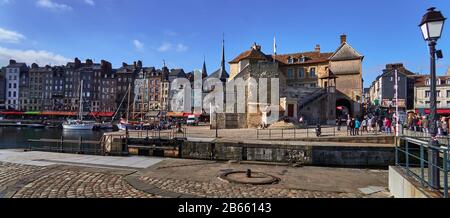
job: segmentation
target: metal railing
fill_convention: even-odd
[[[256,129],[256,138],[259,139],[300,139],[317,138],[316,133],[316,126],[311,125],[309,126],[305,126],[297,128],[273,129]],[[348,126],[343,125],[339,126],[335,125],[321,125],[321,133],[320,137],[327,137],[344,136],[353,136],[376,135],[388,135],[385,133],[380,133],[379,130],[373,131],[364,130],[360,128],[357,135],[350,132],[352,131],[346,127]],[[394,135],[393,131],[390,135]]]
[[[420,182],[422,186],[432,188],[428,175],[428,171],[435,167],[440,172],[439,183],[441,188],[433,190],[440,192],[444,198],[448,198],[448,177],[450,161],[449,160],[449,144],[442,144],[441,142],[439,147],[429,145],[430,137],[420,136],[422,137],[408,136],[406,130],[406,134],[397,138],[397,142],[395,146],[395,165],[403,169],[407,175],[415,178]],[[431,151],[437,151],[439,155],[438,163],[435,164],[428,161],[427,153]]]

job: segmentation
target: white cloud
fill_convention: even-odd
[[[4,29],[0,27],[0,42],[9,43],[19,43],[21,40],[26,38],[25,36],[20,33],[13,31]]]
[[[84,0],[85,3],[91,5],[91,6],[95,6],[95,4],[94,0]]]
[[[71,60],[71,59],[65,57],[61,55],[55,54],[51,52],[43,50],[35,51],[37,50],[24,50],[12,49],[0,47],[0,66],[6,66],[11,58],[19,62],[24,62],[28,64],[36,63],[40,65],[45,65],[49,64],[54,65],[61,65],[65,64]]]
[[[40,7],[45,8],[57,11],[68,11],[72,10],[72,7],[68,5],[60,3],[53,2],[52,0],[39,0],[35,3]]]
[[[138,40],[133,40],[133,44],[136,49],[138,50],[142,50],[144,48],[144,44]]]
[[[170,51],[183,52],[188,50],[188,47],[185,45],[181,43],[179,43],[175,45],[171,43],[167,42],[165,42],[160,46],[159,46],[157,50],[160,52],[168,52]]]
[[[188,47],[180,43],[177,45],[176,51],[179,52],[183,52],[188,50]]]
[[[166,52],[172,49],[173,45],[170,43],[165,42],[165,43],[162,44],[157,50],[160,52]]]

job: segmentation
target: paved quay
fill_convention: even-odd
[[[179,159],[167,159],[148,157],[109,157],[39,152],[24,152],[16,150],[0,150],[0,197],[5,198],[153,198],[157,197],[186,198],[204,197],[209,198],[225,197],[250,198],[258,197],[279,198],[368,198],[389,197],[390,195],[386,188],[388,184],[388,172],[384,170],[354,169],[318,167],[292,167],[281,165],[242,164],[237,163]],[[217,178],[220,173],[232,170],[245,170],[250,168],[255,172],[263,172],[277,177],[281,179],[278,184],[266,185],[249,185],[230,183]],[[362,190],[378,190],[374,192],[366,192]]]
[[[304,167],[296,168],[287,166],[244,164],[195,160],[168,159],[127,177],[128,181],[136,188],[158,194],[167,195],[173,197],[194,196],[212,198],[222,197],[243,198],[253,198],[258,197],[267,198],[346,198],[389,197],[391,193],[387,191],[388,174],[387,170],[352,169],[317,167]],[[218,178],[220,173],[232,170],[244,171],[248,169],[257,172],[263,172],[282,179],[278,184],[266,185],[250,185],[229,183]],[[375,188],[380,191],[366,194],[360,190]]]

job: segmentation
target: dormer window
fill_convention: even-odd
[[[288,62],[288,64],[293,64],[294,60],[292,57],[289,57]]]
[[[426,85],[431,85],[431,80],[430,79],[426,79]]]
[[[439,79],[436,80],[436,85],[441,85],[441,80]]]
[[[303,56],[302,55],[299,59],[299,63],[300,61],[301,63],[305,62],[306,58]]]
[[[447,80],[447,84],[450,85],[450,78],[448,79]],[[450,96],[449,95],[449,97],[450,97]]]

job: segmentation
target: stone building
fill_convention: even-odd
[[[138,61],[131,65],[125,64],[127,63],[122,63],[122,68],[117,69],[116,73],[117,83],[117,88],[116,107],[118,108],[120,116],[124,117],[133,111],[127,111],[128,105],[130,109],[134,106],[132,104],[135,97],[134,94],[134,81],[140,71],[142,67],[142,62]],[[128,101],[128,92],[130,88],[130,101]]]
[[[423,114],[429,114],[430,104],[430,98],[431,92],[430,90],[431,80],[429,75],[416,75],[415,78],[414,102],[416,113]],[[449,73],[445,76],[437,76],[436,80],[437,98],[437,102],[438,114],[443,115],[450,115],[450,75]]]
[[[28,99],[24,99],[24,106],[26,111],[43,111],[44,107],[45,91],[45,87],[44,83],[45,81],[45,77],[48,72],[52,72],[51,66],[39,67],[37,64],[33,63],[29,71],[29,90]]]
[[[6,69],[7,68],[4,67],[0,68],[0,110],[4,110],[5,109],[6,93],[6,78],[5,80]]]
[[[112,65],[108,62],[103,60],[101,62],[101,80],[100,78],[101,84],[100,89],[101,91],[99,95],[100,99],[100,112],[115,112],[117,107],[116,103],[117,91],[117,84],[116,71],[112,69]]]
[[[161,70],[157,70],[161,75],[161,110],[164,112],[168,112],[170,109],[170,100],[169,95],[170,91],[169,70],[164,64],[163,68]]]
[[[279,80],[279,88],[275,91],[279,92],[279,99],[271,99],[269,90],[267,103],[255,102],[250,101],[248,97],[257,95],[251,92],[247,84],[245,96],[246,114],[226,114],[218,117],[218,124],[220,128],[250,128],[257,127],[264,123],[271,123],[276,121],[267,120],[272,111],[279,111],[280,118],[289,119],[296,122],[301,114],[311,123],[334,123],[337,115],[336,108],[346,108],[347,112],[353,116],[360,115],[360,103],[362,96],[362,63],[363,57],[347,43],[346,36],[342,34],[339,46],[334,52],[322,52],[318,44],[313,51],[288,54],[276,54],[268,55],[262,52],[260,45],[255,44],[248,50],[241,53],[230,62],[230,81],[240,78],[246,79],[251,78],[258,80],[262,78],[275,78]],[[249,113],[248,107],[257,107],[256,112]],[[232,94],[233,90],[227,90],[227,96]]]
[[[135,95],[133,113],[133,118],[135,119],[139,118],[143,120],[147,120],[150,119],[155,120],[158,116],[161,108],[162,72],[157,70],[153,67],[143,67],[134,82],[134,91]]]
[[[6,89],[5,93],[6,95],[5,106],[6,110],[20,110],[20,100],[25,100],[22,94],[22,99],[20,99],[21,87],[24,87],[25,89],[23,93],[25,94],[27,91],[26,87],[27,83],[28,72],[28,68],[25,63],[18,63],[14,60],[10,60],[9,65],[5,69],[6,73],[5,74],[5,81]],[[21,78],[22,77],[26,78],[22,83]]]
[[[396,102],[395,97],[395,72],[397,69],[398,81],[398,95],[399,109],[405,111],[410,109],[414,109],[414,92],[415,74],[404,67],[402,63],[397,63],[393,64],[387,64],[385,69],[383,69],[383,73],[376,78],[373,82],[369,90],[370,102],[374,105],[380,106],[383,108],[388,109],[394,107]]]

